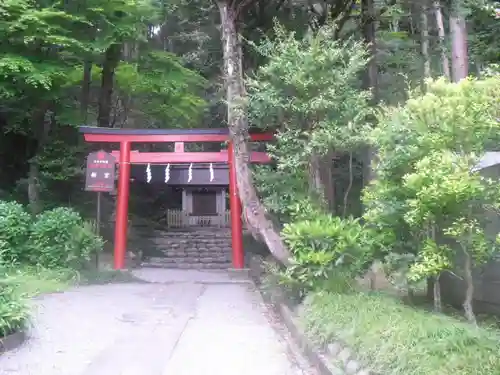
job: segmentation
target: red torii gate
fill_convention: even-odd
[[[113,151],[119,167],[118,190],[118,196],[116,212],[114,252],[114,269],[121,269],[125,268],[125,257],[127,244],[128,210],[130,175],[130,164],[206,163],[228,162],[229,166],[229,189],[232,247],[232,264],[235,269],[242,269],[244,265],[244,257],[242,223],[242,208],[237,189],[237,179],[234,167],[234,154],[232,145],[229,141],[229,134],[228,129],[125,129],[103,128],[82,126],[78,129],[84,134],[85,142],[120,143],[120,151]],[[220,152],[184,152],[184,142],[227,142],[229,148]],[[158,152],[144,153],[130,150],[133,142],[141,143],[173,142],[175,146],[175,152]],[[254,163],[270,163],[270,158],[265,152],[251,152],[250,161]],[[274,139],[273,133],[251,133],[250,137],[251,141],[270,141]]]

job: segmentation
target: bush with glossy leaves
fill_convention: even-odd
[[[294,286],[302,291],[302,293],[322,287],[334,286],[340,291],[344,291],[353,287],[355,277],[367,269],[372,259],[376,237],[356,219],[350,218],[341,218],[329,215],[322,215],[310,220],[298,221],[285,225],[281,235],[292,254],[293,262],[281,275],[282,283]],[[336,282],[332,283],[333,278]]]

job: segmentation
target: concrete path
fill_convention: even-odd
[[[149,282],[82,287],[65,293],[48,295],[35,301],[34,327],[29,340],[23,347],[0,356],[0,375],[222,375],[316,375],[291,348],[281,327],[275,322],[251,283],[231,279],[226,273],[144,269],[136,271],[136,276]]]

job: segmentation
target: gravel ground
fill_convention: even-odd
[[[48,295],[33,301],[35,314],[31,336],[25,345],[0,357],[0,375],[221,375],[316,375],[299,356],[295,355],[278,324],[272,320],[252,284],[232,280],[225,274],[187,271],[143,270],[137,271],[136,276],[150,282],[139,284],[121,284],[81,287],[65,293]]]

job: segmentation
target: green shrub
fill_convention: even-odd
[[[70,208],[59,207],[42,213],[38,215],[35,222],[32,227],[29,246],[30,250],[31,262],[48,268],[67,267],[79,268],[84,264],[89,261],[92,254],[102,248],[103,242],[101,238],[95,235],[92,231],[92,226],[84,222],[79,214]]]
[[[29,317],[29,311],[27,305],[23,299],[15,292],[15,288],[11,284],[4,281],[0,281],[0,338],[25,328],[27,322]]]
[[[305,291],[312,290],[320,286],[325,287],[328,279],[344,280],[343,286],[349,290],[351,282],[366,266],[371,257],[371,234],[355,219],[344,219],[328,215],[320,215],[316,219],[300,221],[285,225],[281,235],[292,254],[293,262],[282,275],[282,283],[293,285]],[[341,283],[337,282],[329,285],[335,284],[337,288],[341,287]]]
[[[390,375],[442,375],[446,374],[463,375],[500,375],[500,339],[498,332],[476,327],[447,316],[430,313],[423,310],[416,310],[391,297],[383,295],[358,293],[354,294],[340,294],[320,292],[308,295],[299,309],[300,320],[309,337],[319,345],[326,345],[337,339],[348,345],[363,363],[369,364],[375,373]]]
[[[5,263],[10,264],[23,262],[27,260],[26,246],[29,235],[29,230],[31,217],[24,209],[22,205],[16,202],[10,202],[0,201],[0,263]]]

